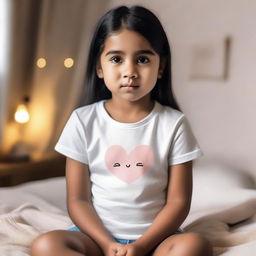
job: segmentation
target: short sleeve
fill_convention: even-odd
[[[65,126],[55,147],[55,150],[60,153],[68,157],[83,163],[88,164],[88,160],[86,148],[86,140],[85,131],[78,116],[76,112],[74,111],[71,115]]]
[[[172,165],[179,164],[193,160],[197,158],[202,155],[202,153],[195,138],[189,125],[185,117],[183,115],[178,122],[175,128],[174,135],[172,142],[172,143],[169,154],[169,165]]]

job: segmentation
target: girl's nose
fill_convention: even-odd
[[[135,74],[130,74],[124,75],[124,78],[136,79],[138,77],[137,74],[133,73]]]
[[[134,68],[134,64],[127,64],[127,65],[123,73],[123,78],[127,78],[136,79],[138,76],[138,74],[135,67]]]

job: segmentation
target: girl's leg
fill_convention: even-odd
[[[101,250],[95,242],[90,238],[83,233],[82,232],[61,230],[55,230],[57,231],[52,231],[41,235],[33,241],[31,248],[31,252],[30,252],[32,256],[83,256],[102,256]]]
[[[212,247],[208,240],[195,233],[183,233],[185,234],[181,234],[173,235],[164,240],[156,249],[152,255],[153,256],[175,256],[179,255],[180,256],[212,256],[213,254]]]

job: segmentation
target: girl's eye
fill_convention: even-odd
[[[113,167],[120,167],[120,164],[118,163],[114,163]]]
[[[140,63],[144,64],[149,62],[149,58],[145,56],[141,56],[137,58],[137,62]]]
[[[115,56],[113,56],[110,60],[111,62],[116,63],[120,63],[121,61],[121,57]]]
[[[143,167],[143,163],[137,163],[136,166],[138,166]]]

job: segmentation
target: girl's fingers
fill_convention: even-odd
[[[127,253],[125,246],[121,246],[123,247],[119,247],[115,255],[116,256],[126,256],[126,251]]]
[[[117,250],[114,249],[110,251],[109,255],[106,256],[116,256],[116,254]]]

